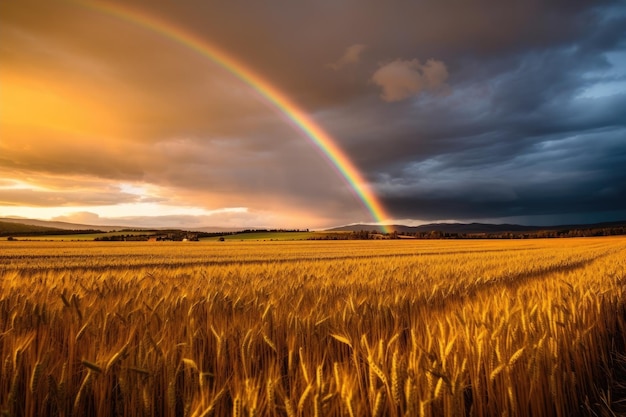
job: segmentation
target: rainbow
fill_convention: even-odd
[[[229,55],[214,45],[168,22],[147,14],[143,11],[134,10],[129,7],[102,1],[87,1],[77,0],[73,2],[89,9],[115,17],[161,35],[207,58],[220,66],[248,85],[253,89],[274,108],[282,114],[318,148],[341,174],[373,217],[374,221],[382,226],[384,232],[390,232],[383,222],[389,218],[382,204],[370,189],[359,171],[331,137],[302,110],[297,106],[284,94],[263,78]]]

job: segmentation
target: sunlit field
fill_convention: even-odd
[[[626,237],[503,241],[385,241],[140,243],[96,242],[0,242],[0,409],[3,416],[408,416],[537,416],[616,415],[624,410],[626,328]]]

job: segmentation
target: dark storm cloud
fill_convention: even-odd
[[[533,42],[516,41],[505,53],[482,51],[480,55],[473,55],[469,43],[467,53],[445,59],[451,75],[448,81],[451,91],[449,96],[420,96],[387,105],[369,100],[327,119],[346,140],[351,155],[356,155],[361,166],[369,167],[369,178],[377,183],[377,189],[395,218],[444,219],[490,219],[510,217],[523,218],[532,223],[532,216],[551,215],[579,214],[578,218],[586,221],[607,220],[598,213],[615,212],[613,219],[623,217],[626,206],[626,117],[626,83],[597,97],[592,91],[604,83],[624,79],[626,15],[623,8],[619,13],[608,14],[601,10],[576,10],[583,29],[567,37],[547,34],[541,43],[535,34]],[[354,120],[362,114],[352,136],[347,120]],[[612,62],[607,57],[612,54],[620,56]]]
[[[626,192],[626,174],[623,167],[626,156],[623,144],[625,129],[605,132],[594,132],[565,139],[537,143],[523,153],[494,155],[487,160],[471,152],[465,155],[475,163],[469,164],[458,161],[456,155],[440,156],[407,169],[408,173],[401,179],[390,180],[386,187],[395,212],[401,217],[410,218],[417,207],[424,218],[433,220],[458,218],[469,219],[532,216],[536,215],[586,213],[624,210],[624,196]]]

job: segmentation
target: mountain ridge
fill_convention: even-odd
[[[572,224],[545,226],[524,225],[503,223],[499,224],[483,223],[471,222],[473,223],[446,222],[430,223],[416,226],[396,225],[385,225],[385,226],[366,224],[360,224],[346,225],[328,229],[324,231],[344,231],[348,232],[367,231],[375,231],[380,233],[384,232],[383,228],[402,234],[425,233],[432,232],[473,234],[506,233],[508,232],[515,233],[568,230],[598,228],[621,227],[626,226],[626,220],[624,221],[595,223],[587,224]]]

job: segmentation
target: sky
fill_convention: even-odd
[[[23,217],[99,225],[319,228],[376,221],[355,187],[328,155],[271,100],[218,62],[168,34],[107,10],[120,8],[179,29],[200,42],[215,46],[290,100],[345,154],[363,179],[358,185],[384,208],[383,222],[409,225],[446,221],[548,225],[626,220],[626,1],[455,0],[391,1],[322,0],[280,1],[135,0],[122,2],[7,0],[0,2],[0,217]]]

